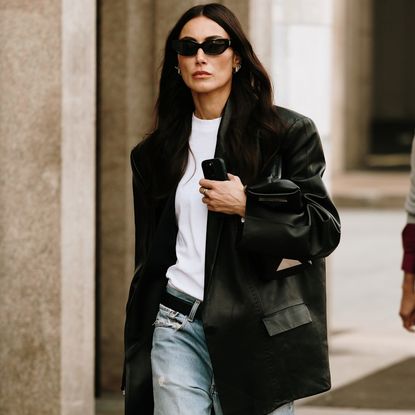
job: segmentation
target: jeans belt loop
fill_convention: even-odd
[[[187,318],[187,319],[189,322],[193,322],[195,316],[199,306],[201,303],[201,301],[196,299],[192,306],[191,310]]]

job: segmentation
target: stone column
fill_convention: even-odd
[[[259,59],[264,66],[270,76],[272,75],[272,44],[273,40],[272,33],[273,28],[272,15],[272,8],[273,0],[250,0],[249,9],[249,30],[248,35],[254,50]]]
[[[364,165],[364,158],[368,151],[370,119],[372,111],[372,60],[373,24],[372,20],[373,6],[372,0],[335,0],[333,7],[333,17],[334,21],[333,32],[333,98],[332,102],[333,114],[333,153],[335,173],[340,173],[346,170],[358,169]]]
[[[3,0],[0,5],[0,195],[2,209],[0,220],[0,333],[0,364],[2,376],[0,382],[0,413],[6,415],[82,415],[92,415],[94,411],[93,398],[94,295],[95,195],[95,2],[90,0],[37,1]]]
[[[272,74],[275,85],[276,103],[287,107],[311,117],[316,123],[325,146],[328,147],[331,123],[331,78],[332,74],[331,59],[332,21],[332,2],[328,0],[274,0],[272,9],[273,23],[272,39],[273,37]]]
[[[154,11],[153,0],[125,0],[123,1],[98,1],[99,10],[98,111],[98,271],[97,279],[98,283],[97,297],[98,303],[98,337],[97,341],[98,363],[98,385],[102,392],[119,392],[122,372],[123,346],[123,327],[127,295],[134,268],[134,229],[131,173],[129,156],[132,148],[150,130],[154,103],[154,35],[153,31]]]
[[[98,327],[98,382],[102,392],[119,392],[122,368],[124,308],[133,271],[134,229],[130,162],[129,155],[131,150],[152,128],[154,106],[157,95],[159,72],[167,33],[184,11],[201,2],[196,0],[126,0],[114,2],[100,0],[99,5],[99,28],[98,125],[98,163],[99,175],[98,210],[99,214],[98,229],[98,298],[99,304]],[[248,20],[248,1],[227,0],[222,2],[236,12],[246,27]]]

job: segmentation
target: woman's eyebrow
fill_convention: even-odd
[[[206,41],[216,39],[226,39],[222,36],[218,35],[212,35],[214,36],[209,36],[204,39],[204,41]],[[198,41],[194,38],[190,36],[185,36],[179,39],[182,40],[191,40],[196,42]]]

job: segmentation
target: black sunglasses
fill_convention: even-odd
[[[185,56],[192,56],[196,55],[199,48],[202,48],[203,52],[208,55],[218,55],[224,52],[231,44],[231,39],[226,39],[221,38],[217,39],[206,40],[202,44],[190,39],[174,40],[173,39],[172,44],[173,49],[179,54]]]

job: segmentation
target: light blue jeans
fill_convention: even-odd
[[[223,415],[218,394],[215,387],[212,365],[207,348],[203,325],[201,320],[193,320],[191,314],[186,316],[160,304],[160,308],[155,323],[151,356],[154,400],[155,404],[154,415]],[[291,402],[273,411],[270,415],[294,415],[293,403]],[[196,300],[192,297],[169,286],[167,288],[169,293],[191,303]],[[191,312],[196,313],[195,306]]]

